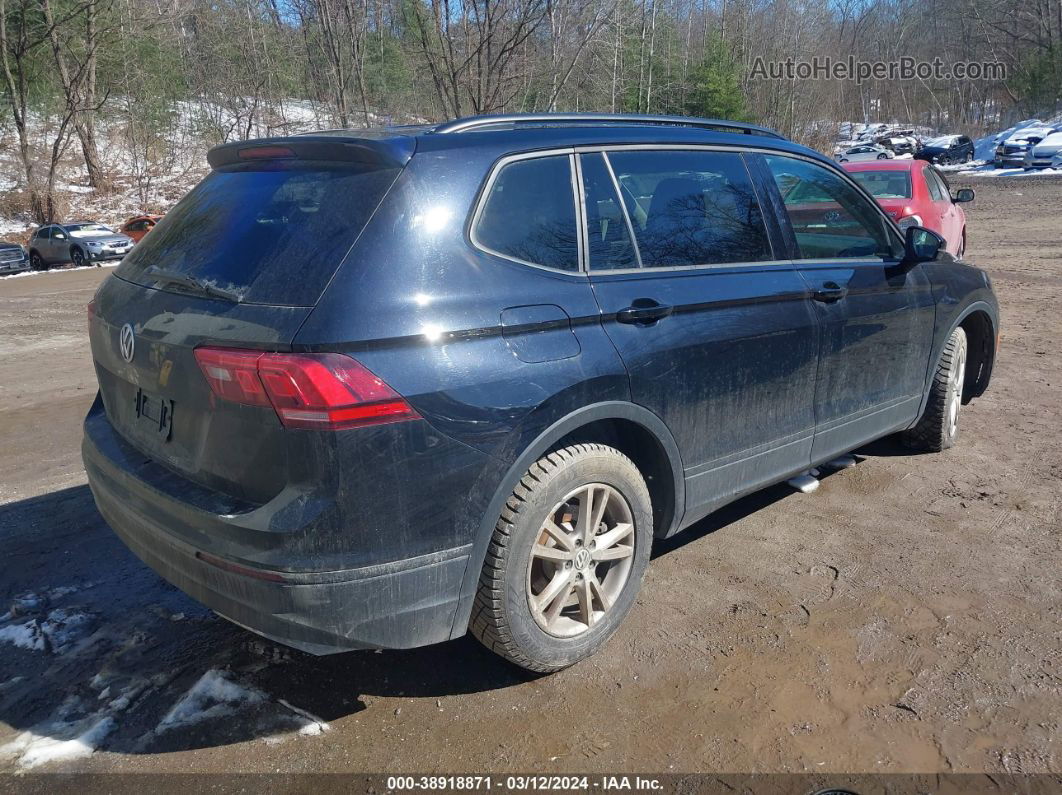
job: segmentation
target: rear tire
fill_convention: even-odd
[[[33,271],[41,271],[45,270],[46,266],[42,258],[36,250],[30,252],[30,266]]]
[[[885,153],[880,153],[877,157],[878,160],[881,160],[888,159],[888,155]]]
[[[901,441],[912,449],[928,452],[939,452],[952,446],[958,435],[958,420],[961,407],[967,354],[967,338],[964,330],[960,327],[954,330],[945,345],[933,376],[928,400],[924,413],[915,426],[901,434]]]
[[[592,655],[612,636],[634,603],[649,559],[652,540],[652,507],[645,481],[632,461],[613,447],[588,443],[573,445],[547,453],[529,468],[509,497],[498,520],[484,562],[470,625],[471,632],[488,648],[527,670],[545,673],[560,670]]]

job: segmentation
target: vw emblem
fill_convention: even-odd
[[[590,551],[584,547],[578,550],[575,556],[574,561],[576,568],[581,570],[586,568],[590,565],[592,557]]]
[[[132,362],[134,356],[135,340],[133,327],[128,322],[121,328],[119,340],[119,346],[122,357],[127,362]]]
[[[834,211],[830,210],[832,211],[827,211],[824,215],[824,221],[833,223],[841,219],[841,215],[838,211]]]

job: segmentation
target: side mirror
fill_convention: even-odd
[[[904,263],[910,265],[937,260],[940,252],[946,245],[944,238],[931,230],[918,226],[907,227],[905,234],[905,248]]]
[[[972,202],[975,197],[975,193],[973,189],[967,188],[962,188],[957,191],[953,200],[954,203],[963,203]]]

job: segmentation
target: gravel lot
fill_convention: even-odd
[[[968,179],[979,195],[969,209],[969,257],[989,270],[1003,305],[1003,338],[992,388],[963,412],[960,444],[944,454],[912,456],[891,442],[875,443],[856,467],[832,474],[812,496],[776,486],[731,506],[657,549],[638,605],[615,639],[596,658],[548,678],[532,678],[498,660],[469,638],[417,651],[347,654],[318,659],[268,643],[210,614],[156,577],[118,543],[95,510],[79,459],[80,423],[96,389],[84,335],[85,305],[106,268],[0,280],[0,562],[0,613],[13,608],[0,622],[0,770],[489,772],[528,771],[1061,772],[1062,768],[1062,454],[1059,339],[1062,334],[1062,178]]]

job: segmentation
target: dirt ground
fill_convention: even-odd
[[[106,269],[0,280],[0,609],[0,639],[27,623],[48,631],[36,650],[0,641],[0,770],[132,771],[611,772],[621,771],[1062,772],[1062,442],[1060,338],[1062,334],[1062,178],[968,180],[979,194],[969,209],[969,257],[990,271],[1002,304],[1003,338],[991,390],[963,411],[959,446],[939,455],[910,455],[890,442],[873,444],[856,467],[830,475],[811,496],[777,486],[733,505],[657,549],[638,604],[613,641],[595,658],[553,676],[535,679],[493,657],[470,638],[409,652],[359,652],[318,659],[265,642],[204,610],[143,567],[113,536],[94,508],[79,458],[80,422],[96,390],[85,338],[85,305]],[[183,725],[170,710],[199,683],[185,704],[208,710],[205,720]],[[55,744],[86,733],[97,753],[72,759]]]

